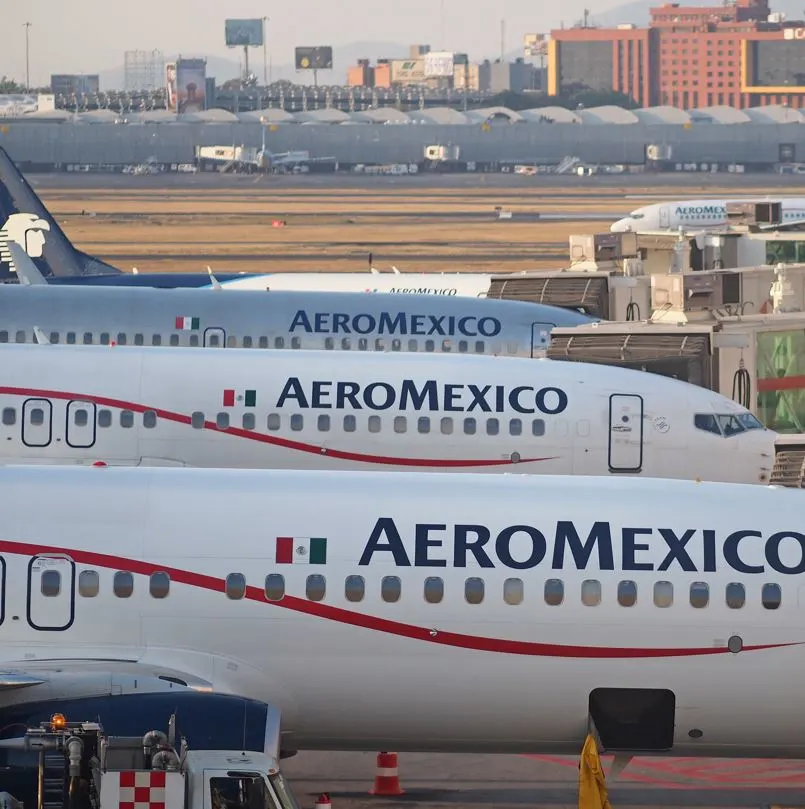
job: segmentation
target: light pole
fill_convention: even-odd
[[[30,90],[29,60],[29,30],[32,24],[31,22],[26,22],[22,25],[25,29],[25,45],[26,67],[26,90]]]
[[[266,23],[269,18],[264,16],[262,17],[263,31],[263,64],[264,82],[264,86],[268,86],[267,73],[267,55],[266,32]]]

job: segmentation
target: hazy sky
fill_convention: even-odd
[[[216,55],[238,61],[238,53],[224,46],[224,17],[268,17],[268,43],[274,65],[292,63],[294,45],[345,44],[356,41],[425,42],[435,47],[468,52],[472,58],[497,55],[500,45],[500,19],[506,18],[506,50],[517,48],[525,32],[541,32],[578,19],[586,6],[595,13],[619,5],[622,0],[494,0],[337,0],[306,0],[277,3],[256,0],[216,3],[200,0],[77,0],[61,3],[48,0],[3,3],[3,46],[0,50],[0,73],[25,81],[25,22],[30,21],[30,67],[32,85],[48,85],[50,73],[91,73],[121,66],[125,49],[162,50],[168,55],[205,56]],[[445,43],[440,43],[441,22],[440,1],[444,3]],[[346,65],[334,65],[337,71],[346,73]]]

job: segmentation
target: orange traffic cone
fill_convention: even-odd
[[[332,805],[330,797],[328,793],[322,793],[317,799],[315,803],[315,809],[332,809]]]
[[[374,781],[374,786],[369,794],[380,796],[398,796],[404,794],[404,790],[401,788],[398,773],[398,766],[397,753],[381,752],[377,756],[376,773]]]

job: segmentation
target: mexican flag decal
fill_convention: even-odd
[[[198,330],[200,327],[200,318],[198,317],[177,316],[175,319],[175,329],[180,330]]]
[[[276,553],[275,560],[277,564],[290,564],[294,563],[326,565],[327,538],[318,537],[314,538],[276,537]]]
[[[223,407],[234,407],[237,402],[247,407],[256,407],[256,390],[251,389],[237,392],[233,389],[225,389],[223,392]]]

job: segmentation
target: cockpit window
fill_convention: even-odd
[[[694,426],[698,429],[724,436],[728,438],[746,431],[760,429],[764,429],[763,425],[752,413],[741,413],[737,414],[694,414]]]
[[[642,219],[646,216],[644,215],[646,214],[635,211],[635,212],[630,213],[629,218],[637,220]]]
[[[735,415],[718,415],[717,417],[722,433],[727,437],[735,435],[744,431],[744,427]]]
[[[746,430],[765,429],[761,421],[752,414],[750,413],[743,413],[736,416]]]
[[[721,434],[716,416],[712,414],[695,414],[694,419],[694,424],[695,428],[713,433],[717,435]]]

